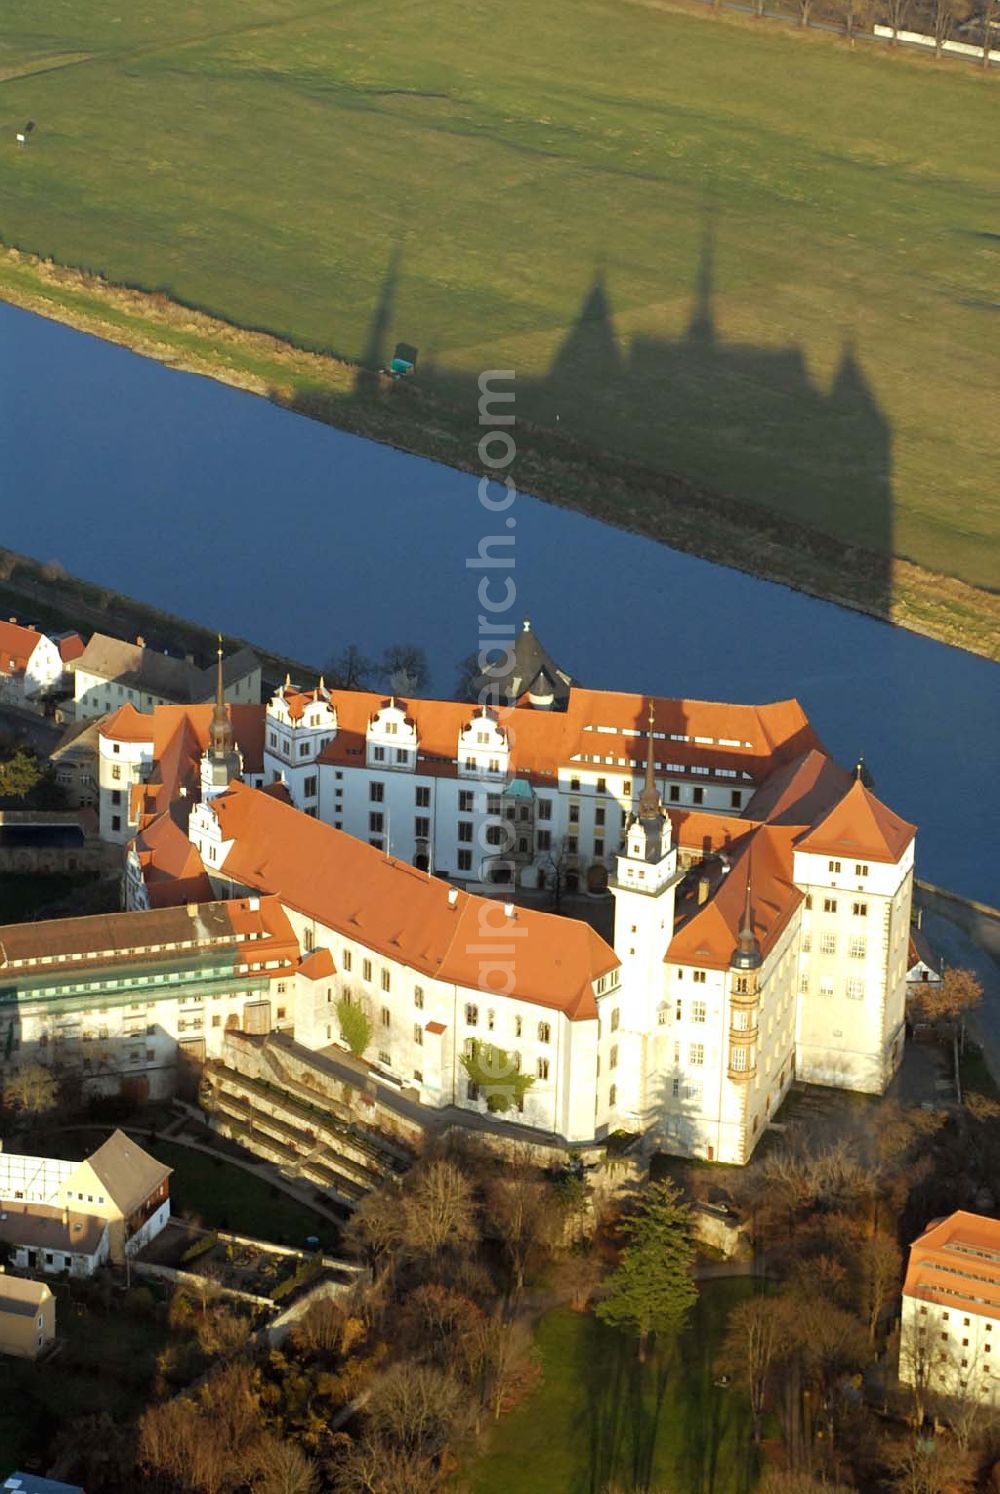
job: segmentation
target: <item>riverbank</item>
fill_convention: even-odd
[[[95,630],[128,640],[141,636],[151,648],[177,656],[189,655],[203,668],[215,662],[218,632],[108,588],[68,574],[59,563],[36,560],[0,546],[0,618],[13,617],[50,632],[77,631],[86,637]],[[227,653],[249,646],[261,661],[263,678],[276,686],[289,673],[300,679],[311,679],[321,667],[266,650],[255,641],[229,635],[223,638]]]
[[[922,635],[1000,660],[1000,598],[952,578],[841,543],[760,508],[737,502],[640,465],[593,453],[580,444],[522,421],[518,426],[517,482],[523,491],[701,557],[886,620]],[[436,460],[459,470],[477,470],[478,410],[472,397],[458,405],[430,392],[417,378],[396,383],[332,357],[306,352],[267,334],[244,330],[157,295],[110,285],[99,278],[8,249],[0,257],[0,299],[128,348],[141,355],[260,395],[286,408],[369,439]]]

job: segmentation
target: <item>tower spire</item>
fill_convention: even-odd
[[[218,636],[216,692],[210,729],[210,752],[212,756],[220,758],[233,751],[233,735],[224,693],[223,662],[223,645],[221,632]]]
[[[655,710],[652,698],[650,697],[648,705],[647,751],[644,786],[639,803],[639,819],[658,817],[662,814],[662,804],[655,780],[654,761],[654,738]]]
[[[737,945],[731,958],[731,964],[737,968],[746,970],[758,968],[763,961],[759,943],[754,932],[751,895],[751,868],[748,860],[748,865],[744,909],[738,935]]]

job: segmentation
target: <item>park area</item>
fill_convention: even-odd
[[[236,325],[379,369],[402,340],[419,350],[415,381],[443,412],[415,424],[463,427],[454,449],[468,453],[483,368],[517,370],[517,418],[567,444],[539,456],[533,479],[551,496],[577,501],[557,475],[573,451],[684,478],[834,537],[987,588],[998,579],[992,403],[997,382],[993,134],[997,81],[983,70],[695,10],[617,0],[511,0],[500,14],[481,0],[335,0],[324,8],[281,0],[205,0],[175,8],[145,0],[112,8],[93,0],[6,0],[0,52],[0,182],[7,244],[203,310]],[[603,516],[670,537],[658,524],[655,482],[631,483],[602,481]],[[306,369],[284,399],[306,409],[326,375]],[[0,260],[0,295],[27,271]],[[253,387],[278,385],[276,354]],[[235,365],[258,356],[231,343],[224,356]],[[344,375],[338,398],[350,405],[355,387]],[[892,612],[873,587],[865,605]]]
[[[542,1381],[527,1400],[494,1428],[486,1451],[469,1472],[472,1494],[499,1494],[514,1488],[521,1494],[586,1494],[606,1488],[684,1490],[686,1494],[748,1494],[758,1482],[749,1408],[740,1390],[715,1385],[719,1375],[715,1365],[730,1309],[754,1290],[748,1278],[728,1278],[703,1283],[689,1324],[676,1343],[655,1347],[644,1365],[637,1361],[635,1337],[601,1324],[592,1314],[559,1309],[542,1318],[536,1335]]]

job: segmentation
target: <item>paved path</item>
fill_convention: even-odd
[[[941,955],[949,965],[972,969],[982,982],[984,995],[981,1008],[970,1020],[969,1027],[975,1037],[982,1045],[985,1059],[995,1081],[1000,1085],[1000,969],[994,959],[955,924],[940,915],[925,913],[923,920],[923,930],[935,951]]]

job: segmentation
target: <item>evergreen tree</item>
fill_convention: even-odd
[[[692,1274],[694,1252],[689,1207],[680,1201],[680,1191],[669,1181],[650,1184],[638,1213],[624,1220],[620,1228],[627,1240],[618,1265],[608,1282],[608,1295],[597,1304],[596,1314],[608,1324],[637,1334],[639,1359],[644,1360],[649,1334],[670,1334],[682,1326],[698,1294]]]

